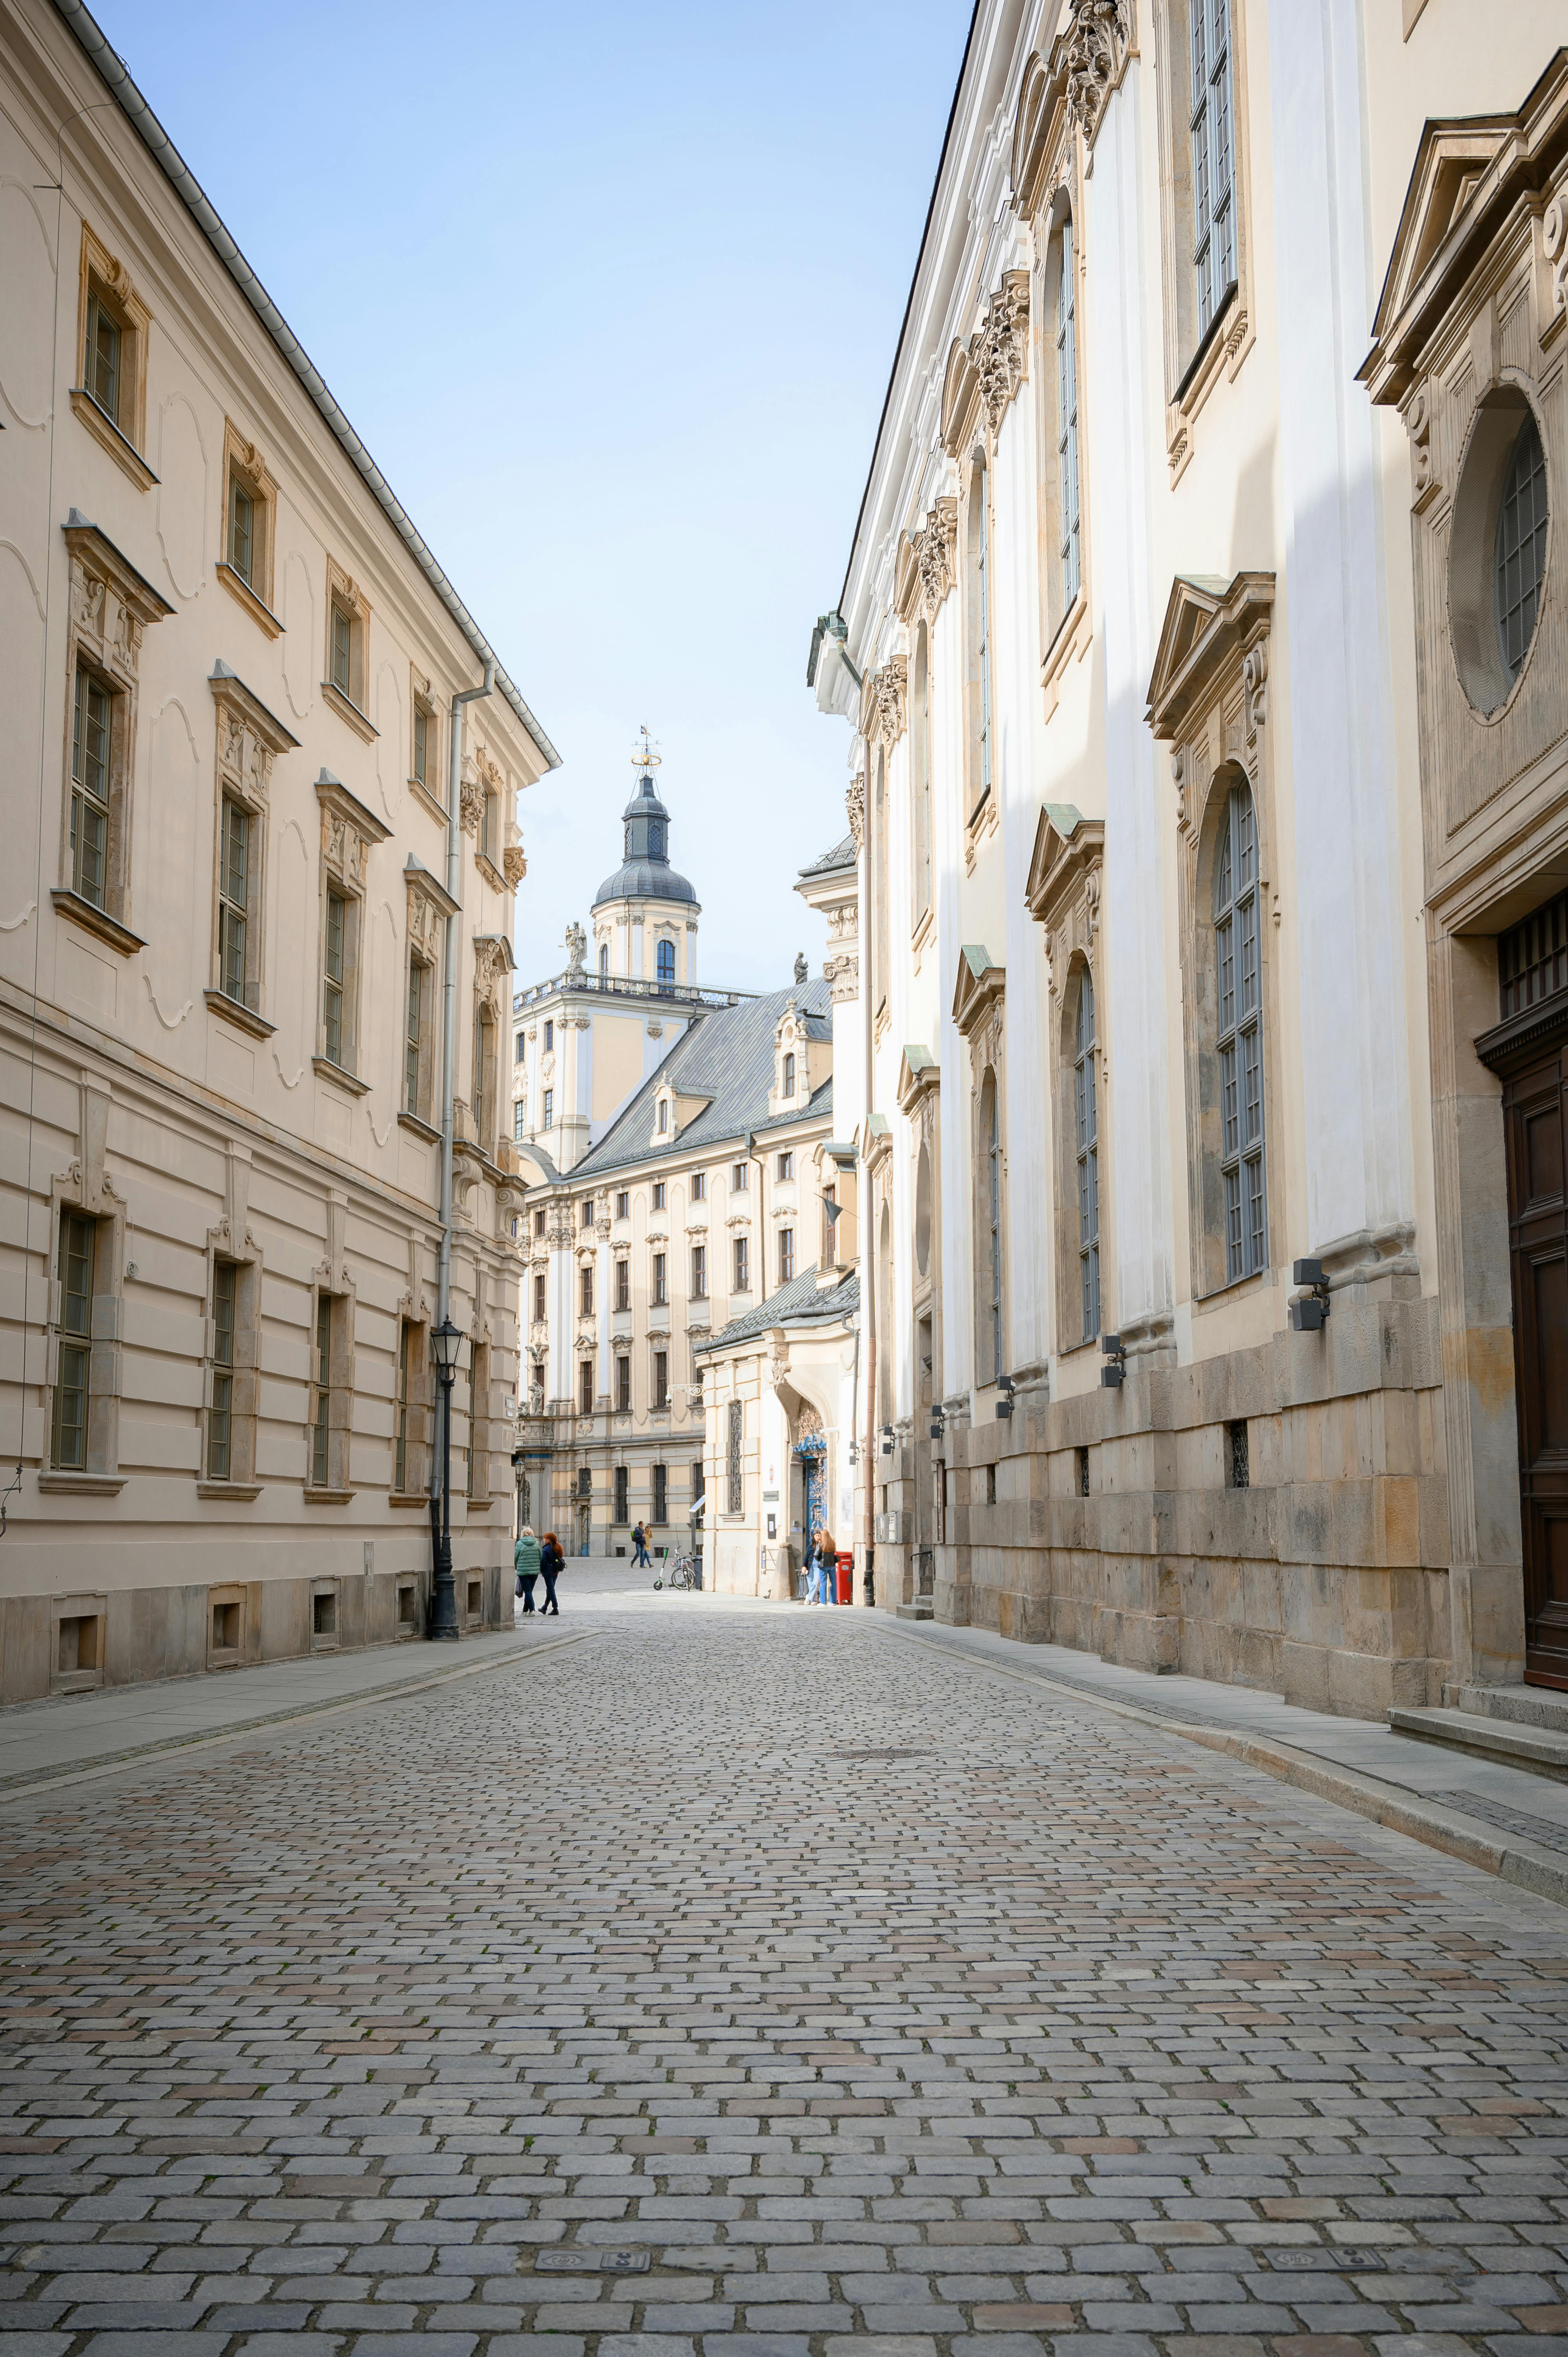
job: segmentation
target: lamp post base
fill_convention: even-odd
[[[456,1602],[456,1585],[453,1572],[449,1539],[444,1536],[440,1542],[437,1552],[427,1635],[431,1641],[457,1642],[460,1635]]]

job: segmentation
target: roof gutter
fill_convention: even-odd
[[[307,393],[426,579],[482,664],[494,667],[496,687],[536,746],[548,770],[560,767],[561,757],[501,667],[494,651],[295,337],[291,330],[82,0],[53,0],[53,5]]]

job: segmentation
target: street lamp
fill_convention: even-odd
[[[427,1634],[432,1641],[456,1641],[459,1636],[450,1539],[451,1396],[466,1338],[447,1315],[432,1331],[432,1351],[442,1394],[441,1405],[440,1514],[435,1535],[434,1587]]]

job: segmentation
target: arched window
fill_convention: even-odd
[[[1087,1342],[1098,1337],[1101,1319],[1098,1157],[1098,1114],[1095,1068],[1096,1031],[1093,985],[1088,968],[1080,968],[1075,1032],[1074,1066],[1075,1131],[1079,1224],[1079,1243],[1082,1340]]]
[[[1191,72],[1190,124],[1194,221],[1194,265],[1197,281],[1199,336],[1204,335],[1236,276],[1233,144],[1230,86],[1230,0],[1191,0]]]
[[[1003,1371],[1003,1295],[1001,1194],[1001,1157],[997,1093],[994,1071],[988,1069],[983,1083],[980,1104],[980,1137],[983,1159],[981,1180],[983,1193],[981,1227],[984,1257],[983,1297],[984,1304],[982,1332],[983,1383],[996,1382]]]
[[[1058,239],[1056,332],[1058,370],[1057,446],[1058,477],[1059,546],[1064,615],[1078,594],[1081,574],[1079,469],[1079,465],[1075,273],[1073,224],[1069,215],[1063,221]]]
[[[910,708],[914,837],[914,914],[917,924],[931,906],[931,773],[929,633],[923,620],[917,630]]]
[[[673,942],[668,939],[660,941],[657,951],[657,977],[660,985],[673,985],[675,978],[675,952]]]
[[[1213,891],[1221,1160],[1224,1191],[1227,1282],[1248,1276],[1267,1265],[1263,1132],[1261,945],[1255,809],[1249,787],[1238,783],[1230,790],[1216,848]]]
[[[1495,554],[1495,606],[1500,654],[1510,680],[1517,677],[1534,634],[1544,569],[1548,524],[1547,482],[1543,450],[1534,414],[1528,411],[1513,447],[1498,511]]]
[[[601,978],[608,978],[610,968],[609,963],[610,957],[608,942],[603,942],[599,945],[598,955],[598,969]]]
[[[791,1051],[784,1055],[782,1061],[782,1079],[781,1094],[787,1098],[791,1098],[795,1095],[796,1079],[796,1057]]]

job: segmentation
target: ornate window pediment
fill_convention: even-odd
[[[897,1102],[900,1112],[912,1118],[916,1116],[925,1101],[940,1092],[940,1061],[924,1044],[907,1044],[902,1053],[897,1087]]]
[[[1076,953],[1090,954],[1098,933],[1105,828],[1101,820],[1088,820],[1070,804],[1046,804],[1041,810],[1026,888],[1026,904],[1042,928],[1049,983],[1053,997],[1058,993],[1068,960]]]
[[[971,1039],[994,1008],[999,1008],[1004,996],[1005,972],[983,944],[969,943],[961,949],[952,1012],[955,1026],[965,1039]]]
[[[1029,278],[1026,270],[1005,271],[988,301],[983,321],[965,344],[955,339],[949,357],[941,408],[941,441],[949,456],[957,458],[965,453],[976,433],[984,430],[993,443],[1004,413],[1027,375],[1028,346]]]
[[[1151,674],[1146,717],[1156,739],[1177,738],[1199,705],[1208,701],[1220,676],[1262,624],[1266,630],[1274,597],[1274,576],[1271,573],[1240,573],[1229,583],[1217,576],[1176,576]]]

